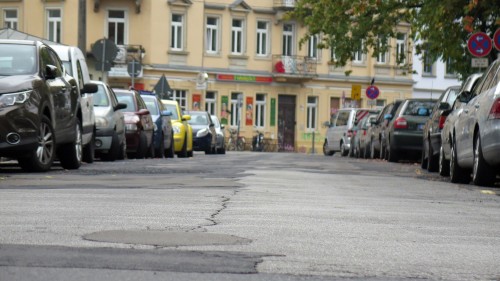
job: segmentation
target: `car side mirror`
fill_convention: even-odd
[[[173,113],[169,110],[165,110],[161,112],[161,115],[164,116],[171,116],[172,114]]]
[[[55,79],[57,76],[57,67],[53,65],[46,65],[45,70],[45,78],[48,79]]]
[[[85,83],[81,92],[81,94],[92,94],[97,92],[98,91],[98,87],[97,84],[91,83]]]
[[[448,110],[452,107],[447,103],[445,102],[441,102],[439,105],[438,109],[441,110]]]
[[[323,122],[323,127],[330,127],[331,125],[332,124],[328,121],[324,121],[326,122]]]
[[[116,111],[127,108],[127,104],[123,103],[118,103],[114,108],[115,112]]]
[[[212,128],[216,125],[213,124],[210,124],[209,127]]]
[[[225,129],[225,125],[222,125],[220,126],[222,130]]]
[[[463,92],[458,96],[458,100],[463,103],[468,103],[470,101],[471,97],[471,93],[469,91],[465,91]]]
[[[191,116],[189,115],[182,115],[182,121],[187,121],[191,120]]]

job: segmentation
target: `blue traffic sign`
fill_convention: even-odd
[[[496,49],[499,51],[500,51],[500,28],[498,28],[494,34],[493,39],[493,44],[494,44]]]
[[[370,99],[374,99],[378,98],[378,97],[380,93],[379,88],[373,85],[366,89],[366,96]]]
[[[469,39],[467,44],[469,51],[473,56],[478,57],[482,57],[487,56],[490,52],[492,48],[492,44],[491,39],[486,33],[482,32],[477,32],[472,35]]]

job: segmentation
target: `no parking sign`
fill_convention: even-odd
[[[482,57],[487,56],[490,52],[492,48],[492,44],[491,39],[486,33],[482,32],[477,32],[472,35],[469,39],[467,43],[468,48],[470,53],[474,56],[477,57]]]
[[[493,43],[495,47],[499,52],[500,50],[500,27],[499,30],[498,28],[494,34],[493,39]]]

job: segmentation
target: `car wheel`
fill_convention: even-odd
[[[159,157],[160,158],[164,158],[166,153],[165,152],[164,136],[163,133],[160,139],[160,144],[158,149],[155,149],[155,156]],[[153,147],[154,149],[154,146]]]
[[[118,157],[117,159],[119,160],[123,160],[127,158],[127,152],[126,137],[124,132],[122,139],[122,143],[121,141],[120,146]]]
[[[371,159],[375,159],[377,158],[376,155],[375,146],[372,140],[370,142],[370,157]]]
[[[333,151],[329,151],[328,148],[328,143],[326,139],[325,140],[323,147],[323,154],[326,156],[330,156],[334,155],[334,152]]]
[[[101,159],[101,160],[106,161],[114,161],[118,158],[121,151],[120,143],[119,140],[118,136],[115,131],[113,134],[110,148],[106,154],[102,154]]]
[[[181,150],[178,154],[178,158],[184,158],[188,157],[187,148],[187,140],[188,142],[187,134],[184,138],[184,142]]]
[[[61,165],[65,169],[77,169],[81,166],[82,160],[82,131],[81,122],[78,118],[75,123],[75,140],[72,142],[61,146],[58,151],[58,155]]]
[[[437,172],[439,168],[439,159],[437,155],[434,155],[434,152],[431,144],[429,139],[428,144],[428,149],[427,168],[429,172]]]
[[[387,145],[387,153],[386,151],[387,156],[386,156],[388,161],[391,162],[398,162],[397,150],[390,144],[390,140]]]
[[[166,149],[165,156],[165,157],[169,158],[173,158],[174,156],[174,144],[175,146],[174,141],[174,134],[172,131],[171,134],[170,147]]]
[[[37,141],[38,143],[36,148],[30,153],[28,157],[22,157],[18,158],[18,162],[21,168],[26,171],[33,172],[41,172],[48,171],[51,167],[53,163],[55,154],[55,137],[54,130],[49,119],[45,116],[42,116],[41,121],[39,127]]]
[[[147,152],[148,148],[147,143],[147,137],[144,132],[141,132],[139,140],[139,142],[136,153],[134,158],[138,159],[142,159],[146,157]]]
[[[474,162],[473,167],[472,180],[475,185],[482,186],[490,186],[494,185],[496,178],[496,172],[484,159],[481,146],[481,139],[478,131],[475,139],[474,156]]]
[[[92,163],[94,162],[95,150],[95,141],[96,131],[95,127],[94,127],[92,135],[91,140],[84,148],[83,146],[83,156],[82,158],[84,162],[88,163]]]
[[[341,142],[340,145],[341,152],[341,156],[345,157],[346,156],[348,155],[349,151],[347,150],[346,149],[343,142]]]
[[[382,140],[380,140],[379,157],[380,159],[384,160],[386,156],[385,153],[386,155],[385,146],[383,144]]]
[[[470,176],[468,172],[464,169],[459,166],[457,156],[456,146],[455,141],[453,141],[451,147],[450,171],[450,181],[453,183],[468,183],[470,180]]]
[[[449,161],[445,159],[444,150],[443,146],[441,145],[439,157],[439,174],[442,176],[449,176],[450,161]]]
[[[421,168],[425,170],[427,169],[428,165],[428,158],[425,156],[428,155],[428,144],[427,140],[424,140],[423,142],[421,156]]]

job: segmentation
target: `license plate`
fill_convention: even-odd
[[[425,125],[426,124],[418,124],[417,126],[417,130],[423,130]]]

